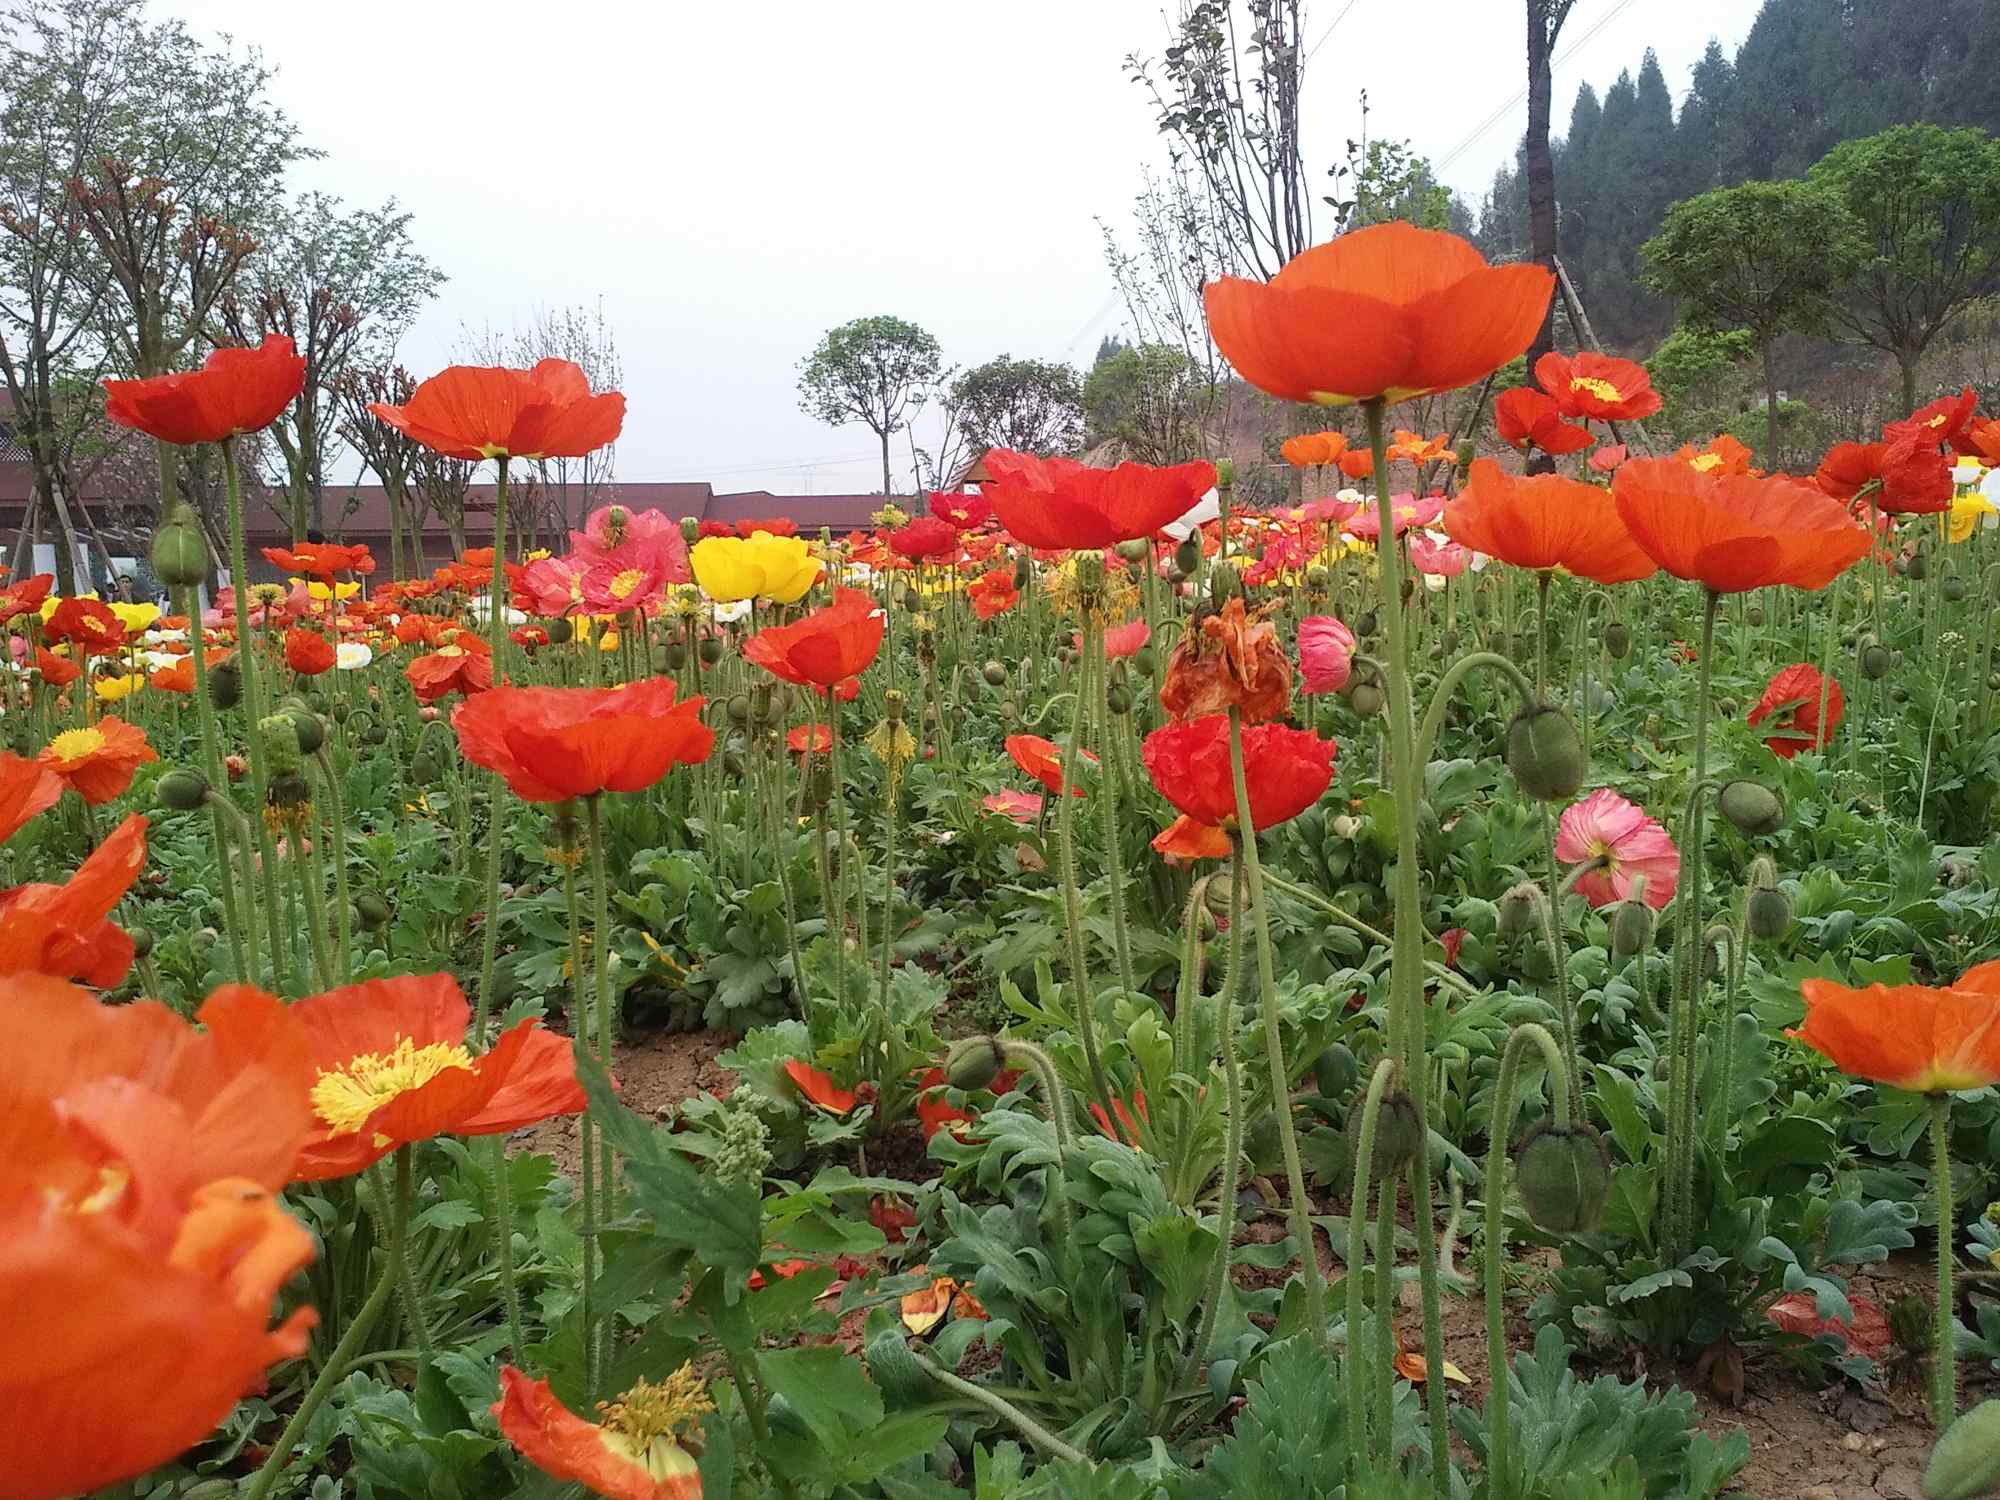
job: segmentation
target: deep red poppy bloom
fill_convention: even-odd
[[[1616,421],[1643,419],[1660,411],[1663,400],[1651,386],[1646,368],[1630,360],[1584,351],[1570,357],[1553,351],[1538,360],[1534,369],[1537,380],[1567,416]]]
[[[333,643],[317,631],[295,627],[288,630],[284,639],[284,653],[287,664],[294,673],[303,676],[317,676],[331,669],[335,665],[336,651]]]
[[[181,446],[221,442],[235,435],[263,430],[281,414],[303,388],[305,365],[289,337],[271,333],[257,349],[229,348],[213,351],[199,371],[132,380],[104,380],[108,418],[116,424],[144,432],[167,443]]]
[[[1560,570],[1606,585],[1648,578],[1656,572],[1656,565],[1631,536],[1608,494],[1600,487],[1553,474],[1524,477],[1509,476],[1491,459],[1478,459],[1470,466],[1466,486],[1444,509],[1443,528],[1453,540],[1517,567],[1541,571]]]
[[[1504,392],[1495,400],[1494,409],[1496,428],[1501,439],[1520,451],[1536,448],[1552,455],[1573,453],[1591,445],[1593,439],[1588,429],[1565,421],[1562,410],[1554,398],[1530,387],[1518,387]]]
[[[954,554],[959,546],[958,530],[938,516],[919,516],[888,533],[887,542],[890,550],[899,556],[918,562],[941,559]]]
[[[1932,440],[1911,441],[1920,434],[1928,440],[1927,429],[1909,427],[1902,442],[1838,443],[1826,453],[1813,477],[1819,488],[1834,499],[1851,502],[1864,494],[1877,510],[1889,514],[1930,514],[1949,509],[1954,493],[1953,469]]]
[[[622,393],[591,394],[583,369],[568,360],[544,359],[528,370],[454,365],[419,384],[406,406],[371,404],[370,413],[406,436],[448,457],[474,461],[484,458],[580,458],[615,441],[622,429],[626,403]]]
[[[103,653],[123,649],[126,635],[124,626],[110,606],[99,600],[77,597],[61,599],[42,625],[43,640],[51,643],[69,641],[89,653]]]
[[[136,879],[145,862],[147,817],[132,813],[61,885],[30,883],[0,893],[0,974],[39,973],[109,989],[124,979],[134,959],[134,944],[128,933],[107,919]]]
[[[627,685],[605,689],[502,686],[466,699],[454,709],[452,721],[466,759],[502,775],[516,795],[533,802],[555,802],[606,792],[639,792],[657,783],[674,765],[704,762],[713,748],[715,731],[701,721],[702,697],[676,702],[676,684],[668,678],[649,678]]]
[[[267,1369],[304,1352],[315,1315],[301,1308],[273,1329],[270,1315],[276,1293],[314,1254],[313,1238],[277,1202],[305,1129],[311,1064],[303,1038],[283,1004],[266,997],[220,992],[201,1006],[197,1026],[152,1001],[109,1007],[82,989],[37,974],[0,979],[10,1044],[6,1081],[0,1087],[0,1379],[0,1489],[12,1500],[40,1500],[95,1491],[164,1464],[211,1433],[244,1396],[262,1389]]]
[[[1954,444],[1973,419],[1978,399],[1974,388],[1966,386],[1958,394],[1942,396],[1918,409],[1905,421],[1928,432],[1935,444]]]
[[[1018,734],[1008,736],[1002,741],[1008,754],[1023,771],[1040,782],[1050,794],[1061,795],[1063,788],[1062,765],[1063,749],[1044,737]],[[1079,750],[1080,759],[1094,766],[1099,762],[1093,753]],[[1080,797],[1086,794],[1081,784],[1071,786],[1070,795]]]
[[[23,614],[40,609],[47,598],[54,583],[53,574],[37,574],[0,589],[0,623],[5,623]]]
[[[854,676],[875,661],[887,623],[871,596],[863,590],[838,588],[832,602],[792,624],[767,627],[744,643],[743,658],[767,669],[784,681],[825,691]]]
[[[1284,400],[1339,406],[1378,398],[1392,403],[1475,383],[1528,349],[1540,327],[1555,285],[1548,269],[1530,262],[1492,268],[1466,240],[1396,222],[1360,229],[1299,254],[1267,284],[1227,276],[1208,284],[1203,295],[1212,337],[1231,365],[1248,383]]]
[[[993,505],[981,494],[974,492],[932,492],[928,498],[929,513],[961,533],[975,530],[987,524],[993,517]]]
[[[1215,466],[1205,461],[1162,467],[1127,462],[1106,470],[1063,458],[1041,458],[997,448],[987,454],[986,465],[993,478],[985,491],[1001,524],[1021,543],[1042,549],[1095,549],[1149,536],[1186,513],[1216,484]]]
[[[528,1019],[502,1034],[489,1051],[474,1057],[464,1043],[470,1011],[457,982],[445,973],[367,981],[308,997],[290,1006],[309,1042],[317,1079],[310,1089],[312,1124],[292,1173],[293,1180],[323,1180],[356,1174],[400,1146],[441,1135],[506,1134],[546,1118],[580,1112],[586,1105],[569,1042]]]
[[[1774,675],[1758,702],[1746,717],[1752,729],[1769,723],[1766,744],[1777,755],[1788,760],[1803,751],[1824,747],[1843,716],[1844,698],[1838,679],[1825,679],[1813,665],[1803,663],[1787,666]],[[1822,723],[1820,709],[1822,690],[1826,698],[1826,716]]]
[[[366,544],[347,545],[328,543],[301,542],[291,547],[267,547],[262,549],[264,557],[274,565],[288,573],[331,582],[339,573],[350,571],[366,574],[374,572],[375,562]]]
[[[1618,514],[1640,547],[1669,573],[1721,593],[1741,592],[1776,584],[1821,589],[1867,553],[1871,539],[1839,503],[1813,487],[1787,478],[1711,474],[1675,459],[1633,459],[1620,466],[1613,480],[1613,494]]]
[[[1176,858],[1221,857],[1229,853],[1228,831],[1238,827],[1227,715],[1218,714],[1165,726],[1146,736],[1141,757],[1156,788],[1183,816],[1154,840],[1154,849]],[[1291,819],[1317,802],[1331,782],[1336,745],[1311,733],[1277,724],[1246,725],[1242,732],[1246,786],[1253,825],[1259,832]]]

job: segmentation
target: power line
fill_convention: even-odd
[[[1450,152],[1433,164],[1433,171],[1440,173],[1481,139],[1496,125],[1506,118],[1526,96],[1527,91],[1524,86],[1484,120]],[[1633,4],[1636,0],[1620,0],[1614,7],[1598,20],[1596,24],[1555,57],[1551,65],[1551,73],[1570,60],[1608,25]]]
[[[1359,2],[1359,0],[1347,0],[1325,31],[1304,55],[1301,65],[1309,63],[1343,21]]]

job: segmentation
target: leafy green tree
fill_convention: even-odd
[[[1685,319],[1698,328],[1750,330],[1762,363],[1766,400],[1766,460],[1774,464],[1781,432],[1774,350],[1777,337],[1786,332],[1824,333],[1833,315],[1834,300],[1860,260],[1855,224],[1840,200],[1824,189],[1801,182],[1757,183],[1712,190],[1672,207],[1659,232],[1642,247],[1649,287],[1678,301]]]
[[[1747,329],[1716,330],[1683,324],[1672,331],[1644,361],[1653,385],[1665,402],[1662,413],[1650,423],[1655,430],[1685,441],[1705,439],[1724,429],[1739,410],[1738,394],[1747,383],[1746,370],[1757,354],[1755,336]]]
[[[960,423],[974,452],[996,447],[1045,456],[1068,452],[1080,446],[1084,432],[1083,386],[1077,371],[1069,364],[1028,359],[1016,360],[1005,354],[961,374],[950,387]]]
[[[1197,455],[1201,445],[1199,414],[1204,377],[1193,359],[1179,347],[1160,343],[1146,343],[1121,347],[1094,366],[1082,389],[1090,444],[1116,443],[1130,458],[1149,463],[1180,463]]]
[[[1838,325],[1859,341],[1892,355],[1901,373],[1904,411],[1918,404],[1918,361],[1941,329],[1969,302],[2000,289],[2000,143],[1981,129],[1905,124],[1837,146],[1809,170],[1809,180],[1839,198],[1859,225],[1864,252],[1850,292],[1834,306]]]
[[[875,433],[881,445],[883,494],[891,493],[890,439],[925,407],[942,373],[942,354],[936,338],[915,324],[887,315],[860,318],[830,330],[802,363],[799,384],[802,410],[833,426],[859,421]]]

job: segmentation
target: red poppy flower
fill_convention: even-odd
[[[1270,620],[1247,615],[1241,596],[1232,596],[1218,613],[1207,615],[1183,634],[1170,657],[1160,695],[1160,703],[1174,719],[1185,719],[1239,709],[1246,723],[1254,724],[1283,716],[1290,705],[1292,666]]]
[[[803,1097],[826,1112],[843,1117],[852,1112],[860,1098],[858,1091],[842,1089],[835,1085],[829,1074],[801,1060],[793,1059],[784,1063],[784,1070]]]
[[[528,1019],[503,1033],[489,1051],[474,1057],[464,1045],[470,1010],[456,981],[447,974],[436,974],[367,981],[308,997],[290,1006],[309,1042],[317,1079],[310,1088],[311,1128],[292,1174],[294,1180],[323,1180],[356,1174],[400,1146],[442,1135],[506,1134],[543,1119],[580,1112],[586,1105],[569,1042]]]
[[[60,732],[40,753],[38,760],[92,805],[100,805],[118,797],[130,786],[138,766],[158,759],[142,731],[114,717],[103,717],[88,727]]]
[[[1844,698],[1838,679],[1826,679],[1810,664],[1800,663],[1784,668],[1774,675],[1746,720],[1753,729],[1770,721],[1766,744],[1777,755],[1788,760],[1802,751],[1824,747],[1844,712]],[[1822,724],[1820,709],[1822,690],[1826,697],[1826,716]]]
[[[482,637],[459,627],[436,652],[413,658],[404,669],[417,700],[428,705],[455,692],[463,694],[469,702],[474,695],[486,693],[493,685],[493,669],[490,646]]]
[[[788,747],[792,752],[802,755],[809,753],[823,754],[830,751],[832,738],[830,725],[823,723],[795,726],[787,732]]]
[[[60,689],[75,681],[81,674],[81,667],[73,661],[38,646],[36,653],[36,668],[45,683],[52,688]]]
[[[1470,244],[1455,236],[1396,222],[1354,231],[1296,256],[1268,285],[1229,276],[1208,284],[1203,293],[1211,334],[1232,367],[1249,383],[1283,400],[1338,405],[1378,399],[1394,403],[1476,382],[1527,350],[1541,324],[1554,288],[1551,272],[1534,263],[1491,267]]]
[[[1142,1138],[1140,1121],[1150,1126],[1150,1119],[1144,1090],[1135,1090],[1129,1108],[1126,1100],[1113,1096],[1112,1107],[1116,1117],[1116,1125],[1100,1103],[1092,1101],[1087,1107],[1100,1133],[1111,1139],[1135,1148],[1140,1148]]]
[[[54,583],[53,574],[37,574],[0,589],[0,623],[5,623],[25,613],[39,610],[47,598]]]
[[[1366,447],[1350,447],[1338,456],[1337,465],[1346,478],[1357,481],[1372,478],[1374,471],[1373,449]]]
[[[0,975],[34,972],[110,988],[125,979],[135,956],[131,937],[107,919],[136,879],[145,862],[147,817],[132,813],[119,825],[62,885],[31,883],[0,892]]]
[[[0,844],[12,838],[26,823],[58,802],[66,783],[42,763],[0,750]]]
[[[687,1365],[661,1384],[642,1380],[611,1403],[600,1405],[601,1422],[588,1421],[559,1404],[547,1380],[532,1379],[510,1364],[500,1369],[501,1397],[490,1409],[503,1434],[530,1463],[557,1481],[580,1484],[608,1500],[701,1500],[702,1484],[698,1463],[676,1438],[683,1428],[697,1428],[700,1417],[714,1410]]]
[[[99,600],[77,597],[62,599],[42,624],[43,640],[51,643],[68,641],[89,653],[104,653],[122,649],[125,643],[125,627],[108,605]]]
[[[502,457],[525,458],[580,458],[616,440],[622,428],[626,403],[622,393],[591,394],[583,369],[568,360],[544,359],[528,371],[454,365],[419,384],[406,406],[370,405],[371,414],[406,436],[446,456],[466,460]]]
[[[976,530],[988,523],[993,517],[993,506],[983,495],[972,492],[957,493],[933,492],[928,497],[929,512],[960,533]]]
[[[1522,478],[1506,474],[1489,458],[1472,463],[1465,488],[1445,507],[1443,527],[1453,540],[1517,567],[1536,570],[1561,570],[1605,585],[1652,577],[1657,566],[1632,537],[1603,488],[1552,474]]]
[[[978,619],[988,621],[1018,604],[1020,595],[1014,581],[1014,570],[1010,566],[989,570],[967,586],[966,592]]]
[[[1811,486],[1781,477],[1716,476],[1675,460],[1635,459],[1622,464],[1614,478],[1613,493],[1618,513],[1639,546],[1669,573],[1721,593],[1741,592],[1776,584],[1821,589],[1866,553],[1871,541],[1840,504]]]
[[[282,414],[303,388],[305,365],[289,337],[271,333],[258,348],[225,348],[211,352],[200,371],[134,380],[104,380],[109,420],[178,446],[221,442],[235,435],[262,430]]]
[[[1638,420],[1657,413],[1664,403],[1652,386],[1646,368],[1630,360],[1584,351],[1572,357],[1551,351],[1536,362],[1535,373],[1537,380],[1567,416],[1613,421]]]
[[[153,1001],[106,1007],[84,990],[40,975],[0,980],[0,1009],[7,1017],[11,1055],[0,1093],[0,1302],[9,1312],[0,1325],[0,1488],[25,1500],[93,1492],[161,1465],[210,1434],[244,1396],[261,1390],[268,1367],[303,1354],[315,1315],[301,1308],[273,1330],[270,1311],[278,1290],[313,1254],[313,1239],[276,1200],[305,1131],[310,1062],[298,1026],[275,999],[225,991],[202,1005],[197,1027]]]
[[[1280,453],[1285,462],[1295,467],[1318,467],[1335,463],[1347,449],[1345,434],[1329,431],[1321,431],[1289,437],[1280,445]]]
[[[935,516],[920,516],[888,533],[887,544],[896,555],[918,562],[943,558],[956,552],[959,544],[957,530],[943,519]]]
[[[284,641],[285,660],[292,671],[301,676],[317,676],[332,668],[337,657],[334,644],[316,631],[294,627],[287,631]]]
[[[362,544],[349,545],[303,542],[289,548],[267,547],[262,549],[265,558],[283,571],[330,582],[341,572],[373,573],[375,563],[368,547]],[[487,565],[490,571],[490,555]]]
[[[775,537],[791,537],[797,535],[797,524],[785,516],[759,519],[746,519],[736,522],[735,535],[746,539],[761,531]]]
[[[1857,990],[1817,977],[1800,982],[1807,1013],[1801,1027],[1787,1033],[1825,1055],[1844,1072],[1918,1093],[1953,1092],[1989,1087],[2000,1082],[2000,961],[1978,965],[1948,987],[1873,984]]]
[[[1532,447],[1553,455],[1573,453],[1591,445],[1593,439],[1588,429],[1568,423],[1554,398],[1530,387],[1519,387],[1503,392],[1494,402],[1495,423],[1500,438],[1518,450],[1525,452]]]
[[[1164,468],[1128,462],[1106,470],[1063,458],[1041,458],[997,448],[988,453],[985,464],[994,478],[985,491],[1001,524],[1020,542],[1038,549],[1095,549],[1149,536],[1186,513],[1216,484],[1215,466],[1203,460]]]
[[[743,658],[767,669],[786,682],[827,690],[858,674],[876,659],[887,623],[871,596],[862,590],[838,588],[832,602],[793,624],[767,627],[744,643]]]
[[[2000,467],[2000,419],[1974,420],[1968,422],[1963,430],[1951,440],[1956,453],[1964,457],[1974,459],[1988,467]]]
[[[1061,795],[1063,788],[1062,765],[1063,749],[1045,737],[1017,734],[1008,736],[1003,740],[1004,748],[1022,770],[1040,782],[1050,794]],[[1098,757],[1086,750],[1079,752],[1081,759],[1094,767],[1098,762]],[[1085,796],[1083,785],[1073,785],[1069,791],[1072,796]]]
[[[1932,442],[1916,443],[1883,441],[1868,443],[1845,442],[1834,445],[1823,458],[1813,477],[1820,490],[1839,501],[1852,501],[1865,493],[1878,510],[1888,514],[1927,514],[1948,510],[1954,494],[1952,467]],[[1913,435],[1925,429],[1910,429]]]
[[[1904,421],[1928,432],[1936,444],[1953,444],[1973,419],[1978,399],[1975,389],[1967,385],[1958,394],[1942,396],[1920,408]]]
[[[1628,457],[1627,444],[1615,444],[1601,447],[1592,453],[1588,461],[1588,466],[1592,471],[1600,473],[1613,473]]]
[[[1184,815],[1154,840],[1155,850],[1177,858],[1222,857],[1230,852],[1226,832],[1238,826],[1229,747],[1229,723],[1222,714],[1166,725],[1146,736],[1141,756],[1157,790]],[[1335,743],[1275,723],[1243,728],[1245,780],[1253,825],[1258,832],[1289,820],[1316,803],[1331,782]]]
[[[676,702],[676,684],[669,678],[651,678],[615,688],[500,687],[467,699],[454,709],[452,722],[467,760],[501,774],[515,794],[531,802],[556,802],[604,792],[634,792],[653,786],[675,765],[704,762],[713,748],[715,731],[701,721],[702,697]]]

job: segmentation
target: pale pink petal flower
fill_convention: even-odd
[[[1629,898],[1638,876],[1645,877],[1644,902],[1657,911],[1669,904],[1677,885],[1681,858],[1666,830],[1637,806],[1608,788],[1596,790],[1561,814],[1555,846],[1557,861],[1572,866],[1600,857],[1608,861],[1604,868],[1585,874],[1576,882],[1575,890],[1598,909]]]
[[[1354,634],[1342,621],[1332,616],[1309,616],[1301,620],[1298,629],[1298,646],[1302,678],[1302,690],[1309,694],[1341,691],[1349,680],[1356,641]]]

